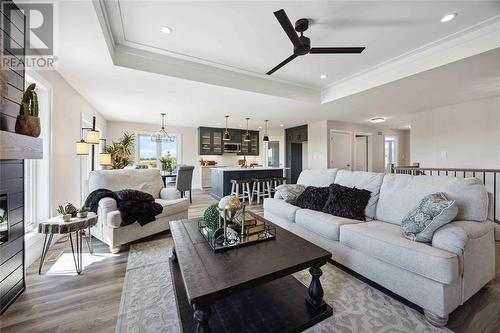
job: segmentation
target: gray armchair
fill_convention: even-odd
[[[194,166],[179,166],[177,170],[176,185],[176,189],[181,192],[181,197],[184,197],[186,191],[189,191],[189,195],[190,203],[192,203],[192,180],[194,168]]]

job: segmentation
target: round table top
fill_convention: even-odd
[[[64,222],[61,215],[44,221],[38,223],[38,232],[45,234],[64,234],[81,230],[94,226],[97,222],[97,216],[94,212],[89,212],[87,218],[79,218],[77,217],[73,218],[68,222]]]

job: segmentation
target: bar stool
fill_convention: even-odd
[[[231,187],[231,195],[235,195],[236,196],[244,203],[247,199],[250,205],[252,202],[252,197],[250,187],[251,180],[249,179],[232,179],[231,182],[232,186]],[[240,188],[241,186],[241,190],[240,192]]]
[[[252,194],[251,196],[253,201],[254,196],[257,196],[257,204],[260,204],[260,198],[263,198],[270,197],[269,194],[270,193],[271,181],[269,178],[252,178],[253,185],[252,188]]]
[[[283,184],[286,184],[286,177],[280,176],[278,177],[271,177],[271,191],[274,193],[276,191],[276,187]]]

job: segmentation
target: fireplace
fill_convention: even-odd
[[[7,193],[2,193],[4,194],[0,194],[0,244],[2,244],[8,241],[8,208],[8,198]]]

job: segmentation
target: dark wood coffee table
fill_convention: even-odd
[[[214,253],[198,230],[198,219],[179,220],[169,223],[175,246],[170,264],[182,332],[300,332],[332,315],[334,310],[323,301],[323,290],[320,282],[321,266],[327,263],[331,253],[277,226],[276,239],[218,253]],[[300,283],[291,274],[308,268],[312,277],[309,288]],[[265,219],[254,214],[256,218]]]

